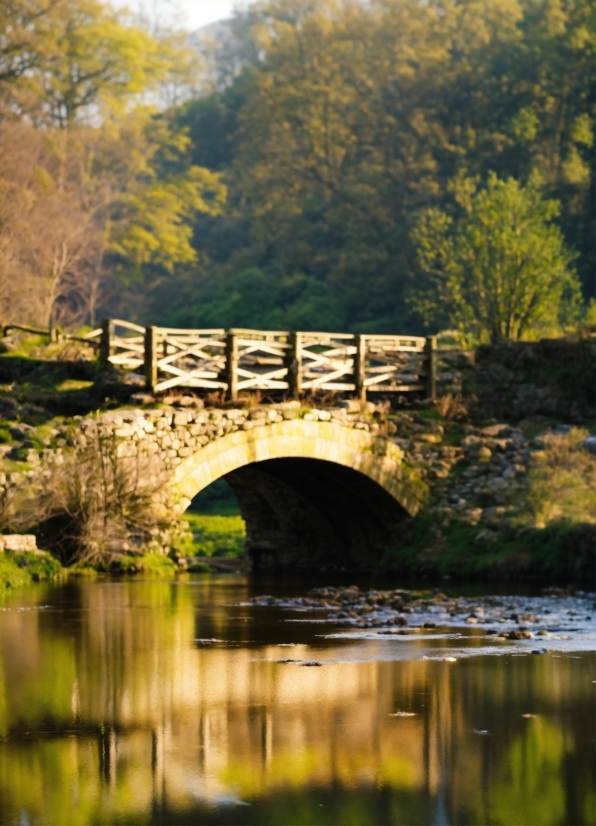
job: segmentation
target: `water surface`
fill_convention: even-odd
[[[295,582],[279,586],[232,576],[166,581],[99,582],[41,587],[17,594],[0,609],[0,824],[222,823],[255,824],[587,824],[596,823],[594,785],[595,671],[593,654],[577,643],[551,647],[548,654],[534,656],[528,644],[488,650],[485,636],[476,628],[441,628],[407,637],[385,637],[312,621],[295,612],[242,604],[252,593],[305,593]],[[323,662],[315,667],[279,663],[281,658]]]

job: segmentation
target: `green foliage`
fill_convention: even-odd
[[[236,14],[201,67],[181,32],[149,31],[128,13],[96,0],[10,0],[0,7],[0,222],[2,227],[0,311],[31,320],[61,319],[69,325],[119,313],[146,322],[180,326],[235,326],[417,333],[455,317],[466,338],[534,335],[574,324],[578,287],[569,267],[571,249],[579,253],[575,265],[587,300],[594,292],[593,9],[588,0],[422,4],[414,0],[351,3],[340,0],[266,0]],[[489,181],[487,189],[469,195],[475,210],[453,211],[452,181]],[[416,230],[420,256],[433,271],[422,278],[411,232],[413,216],[424,215]],[[503,281],[498,306],[489,312],[482,292]],[[544,199],[524,185],[537,174],[544,182]],[[489,258],[496,250],[507,250],[508,264]],[[522,267],[511,263],[517,254],[531,257]],[[429,298],[429,281],[443,286]],[[520,221],[508,223],[503,217],[516,211]],[[197,84],[204,94],[190,99]]]
[[[20,569],[25,569],[33,581],[38,581],[51,579],[59,575],[63,570],[61,564],[53,557],[47,553],[39,554],[24,552],[25,553],[14,554],[13,557],[16,564]]]
[[[8,0],[0,9],[0,29],[4,33],[0,50],[0,103],[5,110],[49,124],[71,126],[77,118],[88,118],[90,114],[112,115],[123,112],[130,100],[150,91],[155,92],[172,77],[181,75],[181,64],[191,71],[195,62],[192,53],[170,34],[152,35],[139,24],[130,12],[96,0]]]
[[[169,557],[158,554],[147,554],[143,555],[125,555],[118,558],[111,567],[112,571],[129,574],[146,574],[154,576],[164,576],[168,577],[173,575],[177,572],[177,568],[175,564]]]
[[[68,575],[70,576],[94,579],[99,576],[99,571],[95,568],[85,564],[80,563],[76,563],[68,568]]]
[[[107,276],[138,277],[141,266],[150,274],[167,275],[175,266],[193,264],[198,254],[192,243],[193,221],[198,213],[218,214],[227,193],[217,174],[190,162],[188,138],[184,128],[162,115],[166,92],[182,96],[192,83],[198,59],[180,35],[159,31],[150,34],[128,11],[94,0],[12,0],[0,8],[0,201],[2,296],[0,306],[3,318],[40,325],[58,321],[72,327],[85,319],[95,326],[98,307],[107,295]]]
[[[237,273],[232,278],[214,281],[204,287],[200,300],[188,302],[169,317],[177,325],[203,327],[222,326],[228,328],[236,326],[244,326],[271,329],[341,329],[344,320],[341,310],[333,301],[329,285],[311,276],[296,274],[284,276],[253,267]],[[172,309],[162,310],[162,317],[166,318]]]
[[[596,523],[596,463],[592,455],[581,445],[588,435],[587,431],[575,427],[566,434],[554,434],[544,437],[545,449],[542,455],[536,458],[534,466],[528,473],[526,504],[526,508],[534,525],[539,528],[543,528],[551,522]]]
[[[49,554],[20,553],[0,552],[0,590],[9,589],[39,581],[53,579],[65,571],[59,562]]]
[[[596,332],[596,300],[592,298],[586,310],[584,322],[587,328],[592,332]]]
[[[10,589],[25,585],[30,584],[31,578],[26,570],[18,566],[15,561],[12,554],[0,553],[0,592],[5,589]]]
[[[478,578],[511,579],[533,577],[588,583],[592,582],[596,572],[594,548],[596,537],[592,525],[554,521],[541,530],[529,527],[503,526],[492,543],[475,539],[483,528],[455,520],[442,529],[442,535],[437,538],[435,517],[423,511],[412,522],[401,540],[386,551],[382,561],[382,569],[414,577],[422,575],[434,577],[448,576],[454,579],[473,579]]]
[[[192,222],[198,213],[219,215],[226,196],[226,189],[217,174],[189,162],[190,143],[186,130],[147,109],[139,109],[120,124],[108,130],[97,148],[101,153],[101,164],[98,173],[114,179],[116,194],[109,206],[108,249],[124,267],[129,267],[138,274],[143,267],[150,265],[160,267],[171,273],[175,265],[195,263],[198,254],[192,245]]]
[[[235,516],[239,515],[239,506],[236,498],[229,484],[224,479],[218,479],[201,492],[193,501],[190,507],[190,511],[185,515],[188,519],[193,514],[203,514],[223,516]]]
[[[428,279],[427,289],[414,291],[411,302],[428,323],[444,322],[462,333],[493,341],[522,338],[534,329],[543,329],[564,320],[564,307],[571,315],[579,300],[579,284],[570,266],[573,257],[566,248],[560,230],[551,223],[560,208],[556,201],[543,201],[538,185],[531,181],[525,188],[512,178],[502,182],[492,173],[485,188],[475,192],[475,184],[469,179],[456,181],[456,199],[463,213],[455,220],[447,213],[434,208],[422,213],[412,234],[420,266]]]
[[[421,330],[421,320],[405,302],[406,291],[423,289],[410,236],[412,215],[432,208],[446,214],[452,202],[451,181],[467,177],[486,181],[492,169],[501,181],[528,181],[536,171],[546,183],[543,207],[558,199],[561,214],[552,216],[540,256],[556,252],[558,227],[567,245],[580,253],[576,264],[586,295],[593,294],[594,243],[593,156],[589,148],[593,130],[592,71],[594,39],[588,0],[572,0],[554,7],[545,0],[526,3],[429,5],[407,0],[399,3],[343,4],[328,0],[310,4],[271,0],[239,14],[215,60],[222,78],[214,95],[181,107],[175,117],[191,131],[194,161],[224,172],[230,198],[221,218],[200,217],[196,222],[194,243],[201,253],[197,268],[174,273],[177,294],[172,301],[171,288],[154,281],[148,308],[165,323],[341,329],[386,332]],[[574,318],[558,319],[559,288],[551,290],[552,312],[541,306],[541,322],[551,332]],[[313,285],[314,297],[287,299],[287,284],[298,277]],[[255,286],[252,294],[245,283],[249,275]]]
[[[192,573],[211,574],[211,569],[209,565],[203,562],[193,562],[188,565],[187,570],[188,572]]]
[[[241,516],[222,516],[197,514],[187,511],[184,515],[195,538],[185,544],[183,551],[186,555],[191,556],[236,557],[245,554],[245,545],[246,529],[244,521]]]

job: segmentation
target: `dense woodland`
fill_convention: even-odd
[[[276,329],[412,332],[456,328],[471,339],[536,336],[575,328],[595,312],[586,309],[594,293],[594,5],[588,0],[275,0],[254,4],[229,21],[193,35],[144,21],[95,0],[5,0],[0,6],[0,314],[2,322],[94,326],[104,314],[171,326],[248,326]]]

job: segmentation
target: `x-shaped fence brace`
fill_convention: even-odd
[[[353,391],[357,388],[353,375],[357,348],[355,344],[355,336],[350,334],[301,333],[299,341],[298,358],[301,369],[301,390],[310,390]],[[351,381],[340,380],[350,376]]]
[[[237,352],[237,371],[236,391],[253,389],[266,390],[289,390],[288,375],[288,366],[289,336],[288,332],[270,331],[258,331],[237,329],[230,331],[230,335],[235,337]]]
[[[224,391],[233,399],[240,390],[288,391],[294,395],[309,391],[355,392],[362,397],[367,392],[396,392],[425,391],[434,396],[436,365],[436,339],[405,336],[273,331],[208,329],[194,330],[156,327],[144,328],[126,321],[112,320],[103,323],[102,328],[87,335],[89,339],[100,336],[103,362],[134,370],[143,365],[147,384],[154,392],[161,392],[178,386]]]
[[[226,361],[225,348],[226,344],[225,331],[221,329],[199,330],[184,330],[169,328],[154,328],[155,332],[154,344],[156,349],[155,369],[158,380],[153,389],[161,391],[182,385],[188,387],[199,387],[214,390],[226,390],[226,383],[223,378]]]

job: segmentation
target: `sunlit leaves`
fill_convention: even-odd
[[[0,114],[12,117],[29,117],[35,122],[69,127],[76,121],[96,122],[107,115],[123,114],[130,102],[142,95],[158,96],[160,87],[175,78],[180,81],[196,61],[191,52],[174,35],[154,36],[138,25],[129,12],[115,9],[101,0],[10,0],[0,11]]]
[[[149,263],[159,264],[171,272],[175,264],[191,263],[196,260],[197,253],[192,244],[192,220],[196,212],[219,213],[225,197],[225,190],[217,175],[199,167],[191,167],[185,174],[155,181],[146,186],[139,184],[137,193],[125,191],[119,200],[120,227],[115,230],[111,249],[138,268]]]
[[[489,337],[492,341],[520,338],[537,326],[556,323],[564,298],[571,305],[579,296],[579,285],[570,264],[574,256],[566,249],[560,230],[551,222],[560,209],[556,201],[542,199],[538,184],[531,182],[525,188],[512,178],[502,182],[492,173],[485,188],[459,199],[464,211],[454,222],[445,212],[435,209],[424,212],[412,234],[421,268],[428,278],[428,288],[414,293],[411,302],[427,320],[443,319],[463,332],[474,332],[480,340]]]

